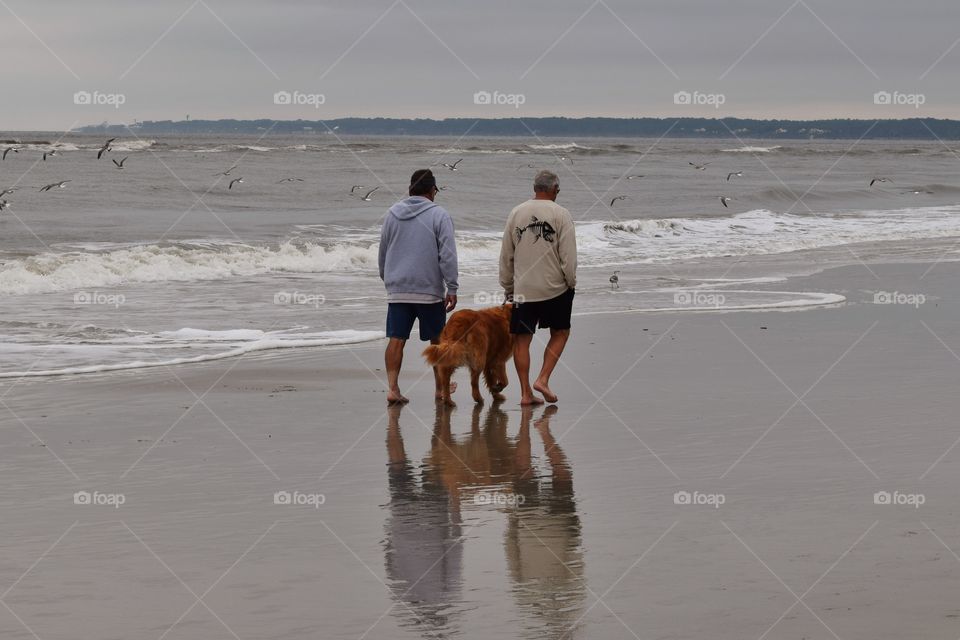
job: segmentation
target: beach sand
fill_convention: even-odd
[[[7,381],[0,385],[4,463],[0,468],[0,604],[0,635],[5,638],[166,638],[172,639],[482,637],[523,638],[946,638],[960,636],[960,609],[955,590],[960,568],[960,513],[955,495],[960,473],[956,404],[960,375],[960,266],[911,264],[847,266],[774,286],[846,295],[843,306],[795,312],[597,315],[576,318],[572,339],[552,385],[562,400],[555,415],[521,413],[513,368],[507,403],[475,412],[462,370],[456,411],[437,410],[418,341],[408,345],[402,385],[412,404],[391,414],[385,409],[381,343],[250,356],[198,365],[102,375]],[[871,304],[877,291],[924,295],[923,304]],[[74,504],[74,493],[85,491],[102,504]],[[892,504],[875,504],[875,492],[890,492]],[[274,504],[277,491],[302,504]]]

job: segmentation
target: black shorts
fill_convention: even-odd
[[[419,332],[421,341],[430,341],[439,337],[446,323],[446,311],[444,302],[436,303],[389,303],[386,324],[386,334],[388,338],[409,339],[415,319],[419,324]]]
[[[575,289],[569,289],[564,293],[552,299],[533,302],[515,303],[511,314],[510,327],[511,334],[534,334],[537,328],[547,328],[559,330],[569,330],[571,326],[572,305],[575,293]]]

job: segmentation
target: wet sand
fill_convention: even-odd
[[[789,282],[790,289],[843,294],[844,306],[796,312],[581,316],[553,386],[562,399],[556,411],[521,411],[513,372],[505,404],[474,409],[461,371],[458,409],[437,409],[417,344],[409,344],[403,386],[412,404],[389,412],[385,406],[381,344],[250,356],[200,365],[106,375],[2,383],[0,506],[4,552],[0,560],[0,635],[5,638],[345,638],[487,637],[518,638],[931,638],[960,636],[960,607],[954,593],[960,566],[960,515],[954,489],[960,482],[956,389],[960,383],[960,265],[911,265],[852,266]],[[924,295],[923,305],[872,305],[876,291]],[[74,504],[76,491],[101,504]],[[889,492],[891,504],[875,504],[876,492]]]

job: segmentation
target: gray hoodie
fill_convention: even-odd
[[[452,219],[447,211],[427,198],[420,196],[413,196],[397,202],[389,210],[382,225],[379,252],[379,274],[384,283],[389,296],[399,294],[425,294],[443,298],[445,294],[456,295],[458,288],[458,263]]]

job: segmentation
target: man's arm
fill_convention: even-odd
[[[389,213],[381,228],[381,232],[378,256],[378,261],[379,275],[381,280],[384,280],[385,272],[385,264],[388,241],[388,235]]]
[[[449,214],[441,218],[438,234],[439,263],[442,276],[446,285],[447,295],[457,295],[458,289],[458,261],[453,222]]]
[[[514,292],[514,256],[515,252],[514,235],[514,217],[512,212],[507,221],[502,240],[499,265],[499,282],[507,297],[511,297]]]
[[[575,227],[571,216],[567,213],[564,217],[564,221],[558,238],[558,248],[560,264],[563,275],[568,288],[575,289],[577,280],[577,248]]]

